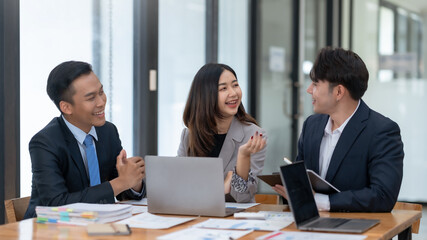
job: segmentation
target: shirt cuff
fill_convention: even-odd
[[[319,211],[329,211],[330,209],[330,205],[329,196],[324,194],[317,193],[316,192],[314,196],[316,204],[316,205]]]
[[[231,187],[237,192],[242,193],[247,191],[248,187],[248,183],[255,183],[255,179],[251,170],[249,171],[248,180],[245,180],[240,176],[236,173],[236,168],[234,168],[231,182]]]
[[[142,187],[140,192],[138,192],[132,189],[132,188],[130,189],[132,193],[135,197],[140,197],[146,195],[144,194],[145,192],[145,183],[143,179],[142,183]]]

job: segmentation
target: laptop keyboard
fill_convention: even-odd
[[[306,227],[315,228],[334,228],[345,223],[349,221],[348,219],[332,218],[322,218],[310,224],[306,225]]]

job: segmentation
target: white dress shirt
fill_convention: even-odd
[[[357,110],[360,104],[360,99],[356,108],[349,118],[348,117],[340,127],[332,131],[333,124],[330,116],[324,130],[324,134],[321,142],[319,154],[319,171],[321,178],[325,179],[327,174],[331,158],[335,149],[335,147],[345,127],[354,114]],[[324,194],[316,193],[314,197],[315,197],[316,205],[320,211],[329,211],[330,207],[329,196]]]
[[[83,143],[85,139],[87,134],[84,131],[67,121],[63,115],[62,116],[62,117],[65,123],[77,141],[84,164],[88,178],[89,178],[88,166],[87,162],[86,153],[86,149]],[[89,134],[93,137],[92,142],[93,140],[93,145],[95,149],[95,154],[96,152],[96,147],[95,143],[93,139],[98,140],[97,134],[94,126],[92,126],[88,134]]]
[[[89,174],[87,161],[86,154],[86,149],[83,143],[85,138],[87,134],[84,131],[67,121],[63,115],[61,115],[65,123],[75,138],[77,140],[80,151],[85,167],[87,175],[89,179]],[[96,130],[94,126],[92,126],[88,134],[92,135],[93,139],[92,138],[94,149],[95,147],[95,152],[96,154],[96,149],[95,140],[98,141]],[[145,189],[144,190],[145,187],[143,183],[143,186],[141,190],[141,192],[137,192],[131,188],[132,193],[136,196],[140,197],[144,193]]]

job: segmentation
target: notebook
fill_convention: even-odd
[[[303,161],[298,162],[280,167],[280,174],[288,196],[288,202],[292,211],[297,228],[302,230],[323,231],[338,232],[357,233],[361,233],[365,231],[379,223],[379,220],[373,219],[360,219],[338,218],[326,218],[320,217],[315,202],[310,182]]]
[[[145,156],[146,172],[146,184],[147,190],[148,212],[153,213],[190,215],[212,216],[225,217],[245,209],[229,208],[225,207],[223,160],[220,158],[196,157],[177,157]]]

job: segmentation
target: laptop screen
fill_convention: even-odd
[[[192,215],[225,216],[224,180],[223,161],[221,158],[193,157],[174,157],[152,156],[145,156],[146,172],[146,185],[148,205],[148,212],[153,213],[177,214]]]
[[[297,225],[303,222],[319,216],[319,215],[312,191],[311,185],[308,178],[304,162],[300,161],[295,163],[283,166],[280,167],[282,180],[284,184],[287,191],[288,197],[288,201],[290,205],[292,211]]]

